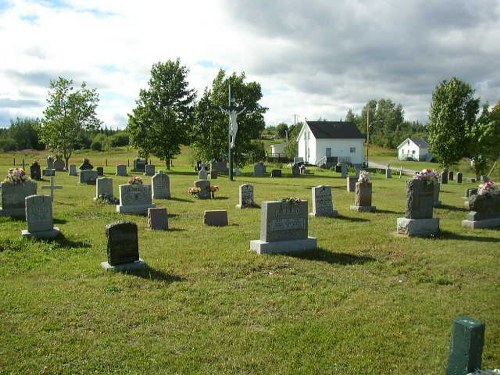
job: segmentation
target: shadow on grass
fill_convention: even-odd
[[[55,238],[51,239],[45,239],[44,241],[57,243],[59,247],[64,248],[72,248],[70,249],[79,248],[90,248],[91,244],[84,241],[73,241],[64,236],[64,234],[60,232]]]
[[[170,198],[168,199],[167,198],[167,202],[168,200],[173,201],[184,202],[190,203],[194,203],[195,202],[189,199],[179,198]]]
[[[442,240],[461,240],[481,242],[485,242],[500,243],[500,241],[498,238],[488,237],[481,237],[469,235],[464,235],[451,232],[447,231],[441,231],[439,235],[438,234],[437,239]],[[487,229],[498,230],[498,228],[484,228]]]
[[[469,212],[469,210],[464,207],[463,208],[461,207],[447,205],[443,205],[443,204],[434,208],[440,209],[444,209],[452,211],[465,212]]]
[[[294,254],[290,254],[291,257],[307,260],[320,261],[325,262],[331,264],[346,265],[350,265],[363,264],[374,261],[375,259],[371,257],[344,253],[335,253],[318,247],[315,251]]]
[[[377,208],[374,212],[375,213],[393,214],[400,214],[405,215],[403,214],[405,213],[400,211],[400,212],[388,210],[382,210]]]
[[[145,268],[140,270],[130,271],[132,270],[126,271],[120,271],[123,273],[149,280],[162,281],[169,283],[185,281],[185,278],[175,275],[164,272],[153,268],[149,266]]]
[[[54,220],[53,218],[54,224],[66,224],[67,222],[67,220],[63,219],[58,219],[54,218]]]
[[[343,215],[339,215],[339,216],[333,218],[333,219],[337,219],[346,221],[355,222],[367,222],[371,221],[369,219],[361,218],[348,217]],[[376,212],[378,212],[377,210]]]

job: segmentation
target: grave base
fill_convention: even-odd
[[[351,205],[350,208],[351,210],[361,212],[372,212],[376,211],[376,206],[359,206]]]
[[[129,206],[117,205],[116,208],[116,212],[122,213],[125,214],[140,214],[147,215],[148,209],[149,208],[155,208],[155,204],[150,204],[152,205],[145,205]]]
[[[267,242],[259,240],[254,240],[250,241],[250,249],[260,254],[292,253],[299,253],[316,249],[317,247],[317,239],[313,237],[309,237],[306,239],[299,239],[295,240],[281,241]]]
[[[58,227],[53,227],[53,229],[49,231],[30,232],[27,230],[22,230],[21,232],[21,236],[31,238],[50,239],[57,237],[59,235],[60,231]]]
[[[440,201],[436,201],[433,203],[433,207],[440,207],[442,206],[442,202]]]
[[[338,217],[339,215],[339,214],[337,210],[333,210],[332,213],[328,214],[317,214],[313,212],[308,214],[310,215],[308,216],[317,217]]]
[[[474,229],[489,228],[493,228],[500,227],[500,218],[491,218],[493,219],[478,220],[472,221],[474,220],[463,220],[462,222],[462,226],[466,228]]]
[[[397,233],[409,236],[431,236],[439,234],[440,230],[439,225],[439,218],[417,219],[397,218]]]
[[[101,262],[101,267],[107,271],[113,271],[117,272],[130,271],[138,270],[147,268],[147,265],[140,257],[139,260],[130,263],[126,263],[113,266],[108,263],[107,261],[105,262]]]

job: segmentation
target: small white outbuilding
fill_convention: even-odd
[[[422,138],[412,137],[404,140],[398,147],[398,159],[401,160],[430,161],[433,157],[429,152],[430,146],[426,140]]]

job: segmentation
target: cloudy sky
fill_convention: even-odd
[[[17,117],[43,117],[50,81],[60,76],[71,79],[78,85],[83,81],[98,91],[100,99],[98,115],[107,127],[125,127],[141,88],[146,88],[152,64],[178,58],[190,71],[188,78],[191,86],[201,94],[203,89],[210,86],[220,67],[229,74],[245,72],[248,80],[260,82],[264,96],[261,104],[269,108],[265,122],[270,125],[297,120],[323,118],[334,121],[344,118],[349,108],[358,114],[369,99],[389,98],[404,106],[406,119],[426,122],[432,91],[439,82],[455,76],[469,83],[483,102],[495,103],[500,100],[500,0],[176,0],[53,0],[0,0],[0,125],[6,126]]]

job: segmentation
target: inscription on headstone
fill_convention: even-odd
[[[152,177],[152,193],[154,199],[171,199],[170,184],[170,177],[162,171],[157,171],[159,172]]]
[[[236,208],[246,208],[255,207],[256,205],[254,199],[254,186],[250,184],[244,184],[239,186],[239,202],[236,206]]]
[[[25,198],[26,214],[28,229],[21,232],[22,235],[27,237],[46,238],[55,238],[59,233],[59,228],[53,226],[52,199],[50,196],[40,195],[33,195]]]
[[[1,204],[0,216],[7,216],[19,218],[25,218],[25,197],[37,194],[37,183],[33,181],[29,180],[23,183],[17,184],[6,182],[0,182]]]
[[[119,186],[120,204],[116,206],[116,210],[121,213],[142,214],[147,214],[147,209],[156,207],[152,202],[152,196],[151,185],[135,184],[124,184]]]
[[[322,216],[331,217],[338,216],[338,212],[334,209],[332,197],[332,193],[331,186],[320,185],[312,188],[312,192],[313,212],[310,214],[313,216]]]
[[[113,182],[112,178],[109,178],[104,177],[100,178],[97,178],[96,183],[96,195],[95,199],[104,198],[111,198],[114,196],[113,191]]]
[[[145,263],[139,257],[138,234],[137,224],[133,222],[119,221],[106,226],[107,248],[107,257],[108,261],[100,264],[104,269],[119,270],[129,270],[139,268],[145,268]]]

